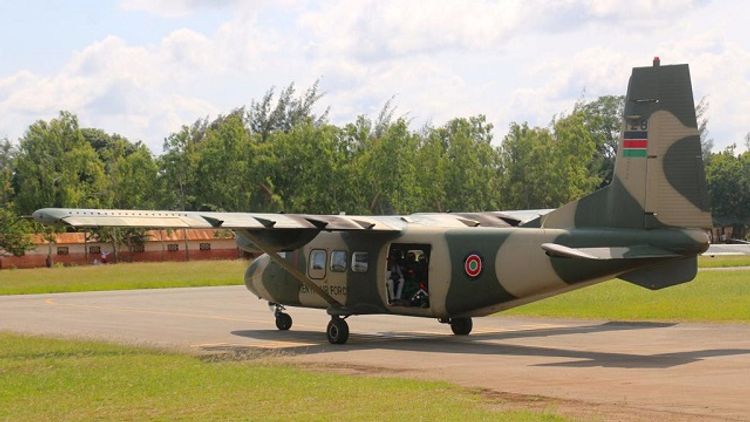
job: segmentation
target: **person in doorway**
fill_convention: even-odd
[[[401,252],[398,250],[392,250],[388,259],[387,284],[389,299],[389,303],[393,304],[401,301],[401,296],[403,291],[404,281],[403,266]]]

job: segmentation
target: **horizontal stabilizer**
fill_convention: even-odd
[[[553,243],[545,243],[540,246],[545,250],[548,255],[557,257],[581,259],[594,260],[642,259],[665,258],[673,258],[683,256],[675,253],[648,245],[638,245],[622,247],[604,247],[582,248],[573,248],[559,244]]]

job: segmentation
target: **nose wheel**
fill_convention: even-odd
[[[284,331],[289,330],[291,327],[293,322],[291,316],[284,312],[285,308],[282,305],[276,304],[274,313],[275,317],[275,322],[276,326],[279,330]]]
[[[332,344],[343,344],[347,342],[349,335],[349,328],[347,323],[342,317],[335,315],[331,319],[327,327],[327,335],[328,341]]]

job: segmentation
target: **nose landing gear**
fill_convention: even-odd
[[[276,326],[279,330],[284,331],[289,330],[291,327],[293,322],[291,316],[284,312],[285,309],[283,305],[277,304],[270,304],[275,307],[274,313]]]

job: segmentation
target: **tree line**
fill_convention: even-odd
[[[57,117],[32,123],[16,144],[0,140],[0,250],[19,255],[28,245],[27,233],[35,229],[19,217],[44,207],[151,209],[369,214],[404,214],[423,211],[473,211],[515,209],[554,208],[610,183],[624,102],[623,96],[605,96],[577,103],[571,112],[553,116],[547,126],[538,127],[512,122],[501,142],[493,142],[493,125],[482,115],[452,119],[442,125],[411,129],[408,116],[398,116],[390,101],[376,117],[359,116],[347,124],[335,125],[328,121],[327,112],[314,112],[321,96],[317,83],[298,95],[293,84],[277,93],[270,89],[262,98],[219,117],[199,119],[164,138],[163,154],[156,156],[142,143],[95,128],[82,128],[74,114],[63,111]],[[714,213],[743,223],[750,217],[750,153],[738,154],[732,148],[712,154],[703,115],[708,103],[700,102],[698,109],[711,195]]]

